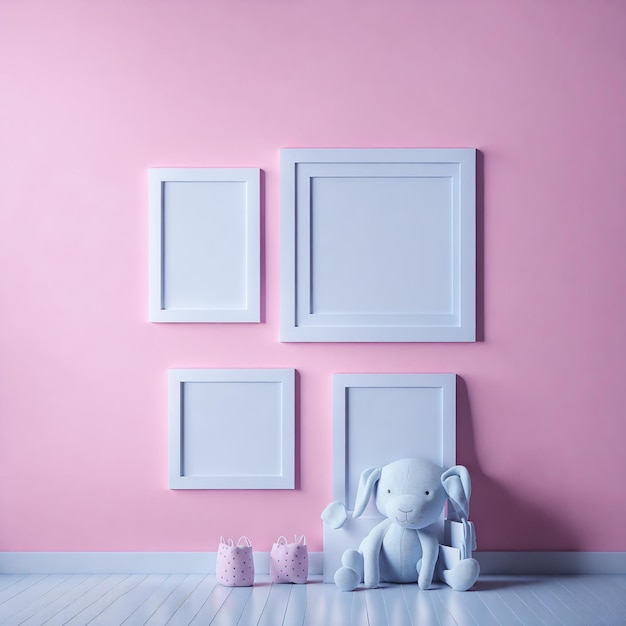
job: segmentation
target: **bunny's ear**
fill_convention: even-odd
[[[378,467],[374,468],[370,468],[363,471],[360,477],[353,514],[354,519],[362,515],[374,490],[375,486],[381,475],[382,468]]]
[[[442,475],[441,481],[445,491],[459,519],[467,519],[469,516],[469,502],[471,494],[471,482],[469,473],[466,467],[459,465],[446,470]]]

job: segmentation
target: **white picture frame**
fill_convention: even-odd
[[[403,374],[334,374],[333,381],[332,473],[332,501],[341,501],[349,512],[353,510],[359,478],[362,471],[370,467],[377,467],[402,458],[423,457],[446,468],[456,465],[456,375],[451,373],[430,374],[407,373]],[[363,516],[356,518],[349,517],[345,526],[337,531],[325,524],[323,530],[323,564],[324,580],[329,583],[340,566],[341,556],[346,549],[358,547],[361,539],[383,518],[371,502]],[[438,529],[443,539],[443,515]]]
[[[281,342],[475,342],[476,338],[476,149],[359,149],[283,148],[281,154]]]
[[[150,242],[149,320],[153,322],[260,322],[260,168],[150,168],[149,174]]]
[[[170,369],[168,373],[169,396],[169,489],[295,489],[295,370],[287,368],[249,369],[200,369]]]

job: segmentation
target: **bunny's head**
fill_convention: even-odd
[[[464,466],[456,466],[447,470],[424,459],[412,458],[398,460],[382,467],[366,469],[361,475],[356,497],[353,518],[362,515],[372,495],[375,494],[375,504],[380,512],[397,524],[405,528],[420,529],[435,523],[440,516],[447,499],[449,499],[456,513],[465,518],[468,516],[468,506],[471,488],[469,474]]]

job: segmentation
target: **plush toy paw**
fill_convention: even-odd
[[[474,558],[469,558],[458,561],[452,569],[442,571],[442,577],[443,581],[456,591],[465,591],[471,588],[478,578],[480,571],[479,563]]]
[[[336,586],[342,591],[352,591],[360,584],[360,576],[354,569],[347,567],[340,567],[335,574],[334,579]]]
[[[335,529],[341,528],[345,523],[347,519],[347,511],[345,506],[342,502],[336,501],[329,504],[324,510],[321,515],[322,521]]]
[[[425,590],[429,589],[432,583],[432,575],[429,576],[421,572],[418,576],[418,585],[421,590]]]

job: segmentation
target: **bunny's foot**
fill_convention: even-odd
[[[334,579],[336,586],[342,591],[353,591],[360,584],[360,576],[354,569],[347,567],[340,567],[335,574]]]
[[[353,591],[360,583],[363,579],[363,555],[356,550],[347,549],[342,556],[342,567],[335,572],[334,581],[338,588],[343,591]]]
[[[452,569],[442,571],[442,580],[446,583],[453,589],[457,591],[465,591],[471,588],[478,578],[480,571],[479,563],[473,558],[459,560]]]

